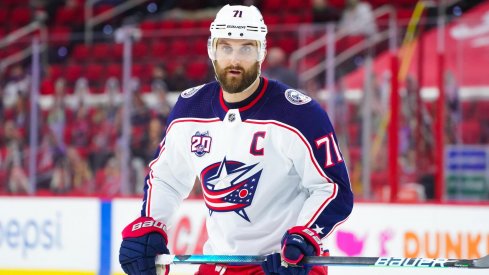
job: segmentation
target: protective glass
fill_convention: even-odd
[[[259,52],[258,43],[252,42],[241,44],[228,43],[219,41],[215,47],[214,57],[218,60],[225,61],[239,60],[240,61],[259,61]]]

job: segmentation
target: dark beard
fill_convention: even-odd
[[[260,66],[259,62],[256,62],[249,71],[245,71],[242,67],[238,66],[230,66],[223,69],[219,66],[217,62],[215,62],[216,73],[217,79],[220,83],[223,90],[229,93],[233,94],[243,92],[246,88],[250,87],[257,78],[259,73],[259,66]],[[229,70],[238,70],[242,72],[241,77],[243,78],[235,77],[231,78],[226,76]]]

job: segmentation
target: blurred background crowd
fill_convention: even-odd
[[[215,79],[207,56],[206,47],[209,26],[217,10],[225,4],[254,4],[261,10],[269,29],[268,54],[262,70],[264,76],[279,80],[312,96],[329,112],[331,105],[324,68],[313,77],[301,77],[300,73],[325,61],[326,46],[319,47],[313,54],[294,63],[292,59],[298,49],[314,43],[326,33],[329,25],[337,35],[335,56],[345,53],[389,28],[388,14],[375,15],[386,6],[394,8],[398,40],[402,40],[418,1],[352,0],[289,0],[199,1],[195,0],[173,1],[130,1],[108,0],[95,1],[71,0],[2,0],[0,7],[0,194],[32,194],[32,183],[37,195],[119,196],[136,195],[142,193],[147,167],[160,143],[169,113],[180,91]],[[434,164],[432,130],[436,107],[434,101],[426,100],[421,103],[415,98],[421,89],[419,75],[409,74],[402,82],[400,126],[399,159],[403,183],[418,183],[423,189],[421,198],[433,198]],[[385,40],[355,52],[335,66],[334,81],[335,96],[333,120],[357,194],[361,194],[362,125],[365,115],[365,98],[354,91],[345,78],[365,66],[369,57],[376,58],[389,50],[389,42]],[[484,99],[467,100],[460,95],[459,72],[446,70],[443,82],[446,95],[445,144],[487,145],[489,141],[489,96]],[[385,116],[389,103],[389,74],[377,72],[367,76],[364,81],[371,83],[371,100],[368,104],[372,117],[372,136],[381,147],[385,147]],[[123,44],[114,42],[118,31],[122,26],[131,26],[136,30],[131,52],[131,76],[126,88],[130,97],[129,117],[130,121],[128,173],[121,163],[123,147],[124,104],[123,59],[125,54]],[[373,195],[369,198],[382,200],[387,174],[387,157],[384,149],[378,149],[373,158],[370,177]],[[486,1],[448,1],[443,12],[447,22],[454,21],[465,13],[480,6]],[[35,35],[41,39],[39,98],[33,96],[32,52],[27,52]],[[432,1],[427,6],[422,24],[424,33],[436,27],[440,1]],[[31,36],[20,36],[18,31],[34,22],[41,22],[42,27],[33,31]],[[30,182],[29,157],[35,153],[35,183]],[[120,10],[96,24],[87,24],[88,18],[111,13]],[[123,176],[128,176],[129,188],[123,189],[121,184]],[[199,185],[197,184],[192,196],[199,196]],[[131,3],[131,8],[120,8]],[[33,139],[37,149],[32,149]]]

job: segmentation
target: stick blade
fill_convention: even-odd
[[[483,257],[478,259],[474,260],[474,267],[481,268],[489,268],[489,255],[487,255]]]

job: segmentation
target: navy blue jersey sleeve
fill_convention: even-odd
[[[336,192],[324,207],[319,207],[316,213],[306,226],[323,228],[321,237],[328,235],[336,226],[345,221],[352,211],[353,203],[353,195],[350,181],[346,165],[333,127],[326,113],[316,102],[312,101],[307,108],[301,115],[297,115],[296,119],[308,121],[301,123],[297,126],[304,135],[311,146],[315,160],[328,178],[335,184]]]
[[[330,234],[335,227],[347,219],[353,209],[353,195],[345,161],[332,124],[327,114],[316,101],[301,93],[275,82],[271,84],[274,92],[269,100],[268,108],[264,116],[275,116],[275,119],[295,128],[306,141],[306,150],[310,150],[311,154],[304,157],[304,162],[312,161],[314,169],[303,173],[321,173],[324,177],[324,185],[325,189],[331,190],[331,195],[322,202],[308,203],[306,207],[315,207],[312,214],[308,212],[310,217],[304,225],[316,230],[321,237],[325,237]]]

